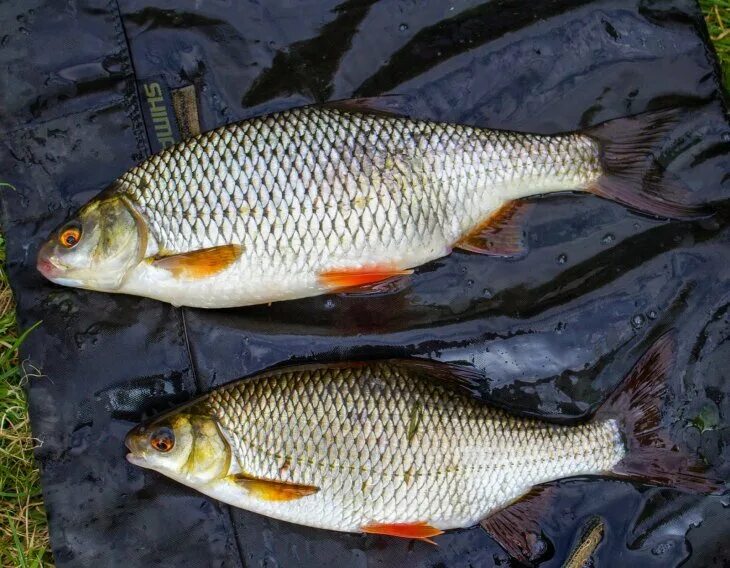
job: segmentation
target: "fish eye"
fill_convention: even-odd
[[[67,248],[73,248],[79,241],[81,237],[81,229],[76,226],[71,226],[62,231],[59,237],[59,241],[61,245]]]
[[[173,449],[175,442],[175,436],[171,429],[167,427],[161,427],[152,432],[150,439],[151,446],[156,450],[162,453],[166,453]]]

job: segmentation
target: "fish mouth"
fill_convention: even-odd
[[[54,262],[54,261],[41,251],[38,255],[36,265],[37,269],[44,277],[50,281],[60,285],[72,287],[80,287],[82,283],[80,280],[69,278],[64,276],[65,269]]]
[[[145,460],[141,455],[138,438],[138,428],[135,428],[125,436],[124,443],[129,452],[126,454],[126,458],[129,463],[139,466],[144,467],[146,462]]]
[[[50,259],[39,254],[36,267],[39,272],[45,277],[50,280],[60,277],[63,270],[50,260]]]
[[[146,461],[141,457],[134,454],[130,452],[126,454],[126,460],[130,463],[137,466],[142,467],[146,467]]]

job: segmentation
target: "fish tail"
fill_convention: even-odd
[[[707,475],[706,466],[676,446],[670,437],[669,433],[661,423],[662,410],[666,393],[666,380],[674,365],[677,346],[675,333],[670,331],[663,334],[645,353],[605,403],[601,406],[596,414],[596,420],[612,419],[617,422],[625,440],[627,455],[613,468],[612,473],[618,477],[630,478],[655,484],[675,487],[693,492],[710,493],[722,488],[723,484]]]
[[[590,192],[602,197],[619,202],[640,212],[661,218],[678,219],[695,219],[709,216],[712,211],[705,205],[692,202],[692,192],[679,177],[665,169],[656,158],[656,153],[679,120],[681,113],[678,108],[644,113],[631,117],[608,121],[586,130],[584,133],[598,143],[603,175],[585,189]]]

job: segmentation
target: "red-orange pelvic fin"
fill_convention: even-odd
[[[539,546],[542,540],[541,519],[552,503],[555,487],[548,485],[540,485],[534,487],[526,494],[516,501],[493,514],[480,522],[485,531],[496,541],[513,557],[522,563],[531,566],[544,552],[544,547]]]
[[[408,269],[404,270],[398,269],[391,266],[374,265],[357,268],[352,268],[326,271],[319,274],[319,279],[321,283],[334,290],[342,290],[364,286],[384,281],[394,277],[403,276],[412,274],[413,270]]]
[[[253,477],[243,474],[238,474],[233,476],[233,480],[238,484],[242,486],[254,496],[265,501],[288,501],[298,499],[318,492],[320,487]]]
[[[524,227],[527,217],[532,208],[532,204],[519,201],[510,201],[498,209],[485,221],[457,242],[454,246],[472,252],[494,256],[511,257],[518,257],[527,253],[527,242]]]
[[[417,522],[413,523],[371,523],[360,528],[365,533],[386,535],[395,537],[415,539],[424,541],[432,544],[436,544],[430,537],[441,535],[444,531],[436,528],[424,522]]]
[[[242,246],[234,244],[219,246],[159,258],[152,261],[153,266],[170,271],[176,278],[199,279],[217,274],[232,264],[241,255]]]

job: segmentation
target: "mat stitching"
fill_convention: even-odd
[[[128,111],[128,115],[132,123],[137,145],[143,156],[149,156],[151,145],[147,131],[141,118],[141,105],[136,83],[136,76],[131,54],[131,48],[126,34],[124,30],[122,14],[117,0],[110,0],[109,7],[115,7],[115,25],[118,35],[118,39],[123,40],[127,55],[123,63],[125,74],[131,73],[130,82],[125,100]],[[196,388],[199,392],[203,392],[192,355],[186,321],[184,308],[174,308],[178,315],[179,327],[184,339],[189,366]],[[243,560],[243,554],[233,520],[231,506],[223,505],[228,511],[239,561],[239,566],[245,567]]]
[[[185,347],[190,365],[190,368],[196,388],[201,395],[204,391],[200,382],[198,373],[193,359],[185,314],[185,307],[180,308],[173,308],[178,315],[178,320],[181,326]],[[225,507],[227,509],[236,548],[238,552],[239,562],[239,566],[245,567],[246,565],[243,559],[243,553],[238,536],[238,532],[236,528],[236,524],[233,517],[233,511],[231,506],[226,504],[221,503],[221,507]]]

